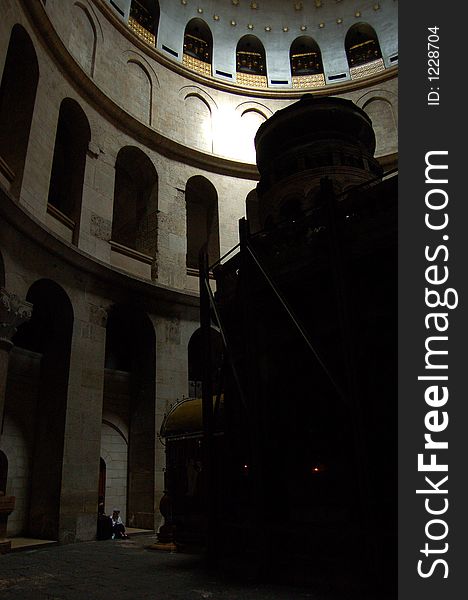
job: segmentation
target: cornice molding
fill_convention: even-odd
[[[46,252],[56,257],[72,267],[95,280],[99,287],[101,284],[114,286],[127,293],[133,293],[145,301],[145,305],[155,308],[169,310],[174,313],[174,307],[186,307],[197,308],[199,304],[198,294],[188,291],[183,291],[172,288],[131,275],[96,258],[57,236],[21,205],[0,185],[0,223],[5,223]],[[3,224],[0,228],[0,234],[3,227]]]

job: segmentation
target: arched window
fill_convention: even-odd
[[[0,178],[10,185],[10,190],[18,198],[20,193],[31,125],[39,76],[39,67],[34,47],[28,35],[22,26],[16,24],[12,30],[0,87]]]
[[[249,192],[246,198],[245,205],[246,203],[246,214],[249,226],[250,233],[255,233],[261,230],[261,227],[259,215],[259,201],[257,193],[257,189],[255,188]]]
[[[189,397],[202,398],[202,384],[204,372],[204,361],[202,338],[202,329],[197,329],[190,338],[188,346],[188,365],[189,387]],[[212,328],[210,329],[211,358],[211,376],[212,390],[214,395],[218,394],[221,390],[222,383],[221,378],[221,371],[223,360],[223,345],[221,336],[219,332]]]
[[[63,492],[62,468],[63,464],[67,407],[69,400],[69,378],[71,349],[74,315],[72,304],[65,290],[52,280],[42,279],[35,282],[28,291],[26,298],[34,307],[31,319],[20,326],[13,338],[14,345],[39,355],[38,372],[38,381],[30,388],[25,388],[11,380],[10,398],[22,403],[20,409],[34,415],[34,429],[33,433],[34,447],[34,455],[28,487],[29,493],[29,524],[24,524],[29,537],[40,537],[48,539],[58,539],[60,523],[60,502]],[[33,395],[24,397],[24,389],[34,390]],[[32,370],[36,361],[30,360],[28,368]],[[13,460],[9,466],[13,470]]]
[[[156,253],[157,237],[158,181],[158,175],[151,161],[146,154],[136,147],[126,146],[119,151],[116,161],[112,231],[112,241],[147,255],[154,258]]]
[[[154,328],[149,316],[134,305],[117,305],[109,309],[106,330],[105,366],[103,399],[103,419],[101,441],[101,456],[106,458],[106,480],[105,491],[106,507],[117,505],[129,526],[150,529],[154,528],[155,509],[154,449],[155,445],[156,339]]]
[[[237,74],[236,79],[237,83],[251,87],[267,87],[267,75],[265,50],[263,44],[256,36],[250,35],[245,35],[239,40],[236,50],[236,68]]]
[[[72,231],[72,240],[76,244],[78,240],[79,227],[87,149],[91,138],[91,131],[87,117],[77,102],[69,98],[65,98],[61,103],[55,142],[53,161],[48,198],[48,210],[66,226]]]
[[[385,68],[378,39],[375,30],[369,25],[365,23],[359,23],[352,26],[348,31],[345,40],[345,49],[352,79],[356,79],[374,74],[375,73],[381,71]]]
[[[129,24],[130,28],[147,42],[154,46],[156,45],[157,34],[159,25],[160,11],[159,2],[156,0],[132,0],[131,3],[129,19]]]
[[[206,75],[211,75],[211,69],[213,40],[211,31],[207,24],[201,19],[195,18],[190,20],[185,29],[184,37],[183,60],[183,64],[191,69]]]
[[[218,199],[216,189],[207,179],[201,176],[194,176],[188,180],[186,187],[187,233],[187,269],[199,269],[199,251],[207,243],[209,264],[213,264],[220,257],[219,242]]]
[[[317,43],[310,36],[302,36],[297,38],[291,45],[290,50],[290,63],[293,87],[319,87],[325,84],[321,52]]]

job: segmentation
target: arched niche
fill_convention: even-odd
[[[321,51],[316,41],[309,36],[300,36],[293,41],[290,48],[289,56],[292,81],[293,87],[319,87],[325,85],[324,70],[322,60]]]
[[[202,398],[202,385],[204,373],[204,364],[203,366],[204,355],[201,329],[197,329],[192,335],[189,341],[188,348],[188,388],[189,397],[198,398]],[[221,370],[223,362],[223,345],[221,335],[217,330],[210,328],[211,358],[211,375],[212,389],[214,396],[223,390],[221,390],[222,382]]]
[[[21,188],[38,83],[39,77],[39,68],[36,54],[32,41],[23,27],[17,24],[12,30],[0,87],[0,178],[8,184],[13,195],[19,197]]]
[[[103,408],[103,435],[101,439],[101,456],[105,457],[107,478],[106,491],[107,498],[126,498],[126,506],[119,507],[126,515],[127,525],[147,529],[154,529],[155,459],[155,417],[156,343],[154,328],[147,314],[137,307],[128,305],[118,305],[111,308],[107,322],[105,357],[105,370]],[[112,482],[111,471],[121,475],[121,490],[110,489]],[[124,453],[119,462],[118,455]],[[115,454],[116,445],[120,451]],[[110,447],[104,447],[108,441]]]
[[[213,152],[213,138],[212,115],[211,108],[206,99],[197,92],[187,94],[184,100],[186,117],[185,122],[185,139],[187,146],[192,147],[208,152]]]
[[[238,42],[236,49],[236,81],[241,84],[252,85],[258,87],[267,87],[267,79],[266,56],[265,49],[261,41],[255,35],[244,35]]]
[[[115,166],[114,204],[113,208],[112,241],[147,255],[155,259],[157,244],[158,181],[158,174],[152,162],[146,154],[138,148],[131,146],[125,146],[118,153]]]
[[[349,28],[345,38],[345,49],[352,80],[373,74],[385,68],[383,61],[379,42],[375,31],[368,23],[358,23]]]
[[[256,233],[262,229],[259,214],[259,201],[256,188],[248,193],[245,201],[246,207],[246,214],[249,226],[250,233]]]
[[[61,102],[55,141],[54,152],[48,197],[48,210],[72,231],[72,240],[76,245],[78,240],[87,150],[91,137],[91,132],[88,120],[81,106],[74,99],[66,98]]]
[[[293,41],[291,45],[289,54],[290,58],[291,76],[303,76],[323,73],[323,66],[320,48],[315,40],[309,36],[300,36]]]
[[[183,63],[191,69],[207,75],[211,75],[211,68],[213,48],[213,39],[211,31],[205,21],[199,18],[193,18],[187,24],[184,33],[183,56]]]
[[[159,2],[156,0],[131,0],[129,23],[130,27],[141,37],[147,42],[154,46],[156,45],[160,15],[160,11]]]
[[[74,2],[72,9],[72,27],[70,36],[69,47],[71,53],[80,64],[85,72],[93,78],[95,64],[97,41],[97,35],[96,26],[90,11],[86,5],[81,2]]]
[[[24,530],[29,536],[46,539],[58,539],[61,513],[61,493],[65,427],[67,407],[71,345],[74,317],[72,305],[66,292],[56,282],[46,279],[35,281],[28,291],[26,299],[33,304],[32,319],[20,326],[13,339],[14,347],[10,356],[5,407],[6,415],[12,414],[25,431],[25,438],[28,442],[29,464],[28,500],[29,512],[25,519]]]
[[[139,120],[148,125],[151,125],[152,121],[153,82],[150,74],[147,68],[137,59],[132,58],[127,61],[127,69],[128,75],[126,101],[129,111],[136,116]]]
[[[199,269],[199,252],[203,246],[207,246],[209,264],[211,265],[220,258],[219,237],[218,196],[215,187],[209,180],[202,176],[194,176],[187,181],[185,194],[187,221],[187,269]]]
[[[254,108],[248,108],[241,114],[241,126],[239,132],[242,138],[240,145],[242,159],[246,162],[256,163],[256,154],[254,140],[259,127],[266,121],[267,117],[260,111]]]
[[[364,110],[371,119],[376,139],[376,143],[375,156],[383,156],[397,152],[398,146],[398,138],[396,118],[394,112],[392,104],[388,99],[376,96],[367,100],[363,107]]]

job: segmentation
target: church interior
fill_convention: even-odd
[[[19,538],[70,544],[95,540],[99,498],[107,515],[117,506],[128,528],[158,534],[158,546],[176,549],[203,548],[210,562],[296,579],[313,569],[396,581],[396,386],[398,82],[397,1],[382,0],[4,0],[0,28],[0,552],[9,553]]]

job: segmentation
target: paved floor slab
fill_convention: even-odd
[[[218,572],[207,572],[201,557],[197,555],[175,554],[151,551],[147,547],[156,541],[154,534],[137,535],[129,540],[90,542],[27,550],[23,552],[0,556],[0,597],[5,600],[238,600],[346,600],[348,595],[327,589],[269,585],[228,579]]]

